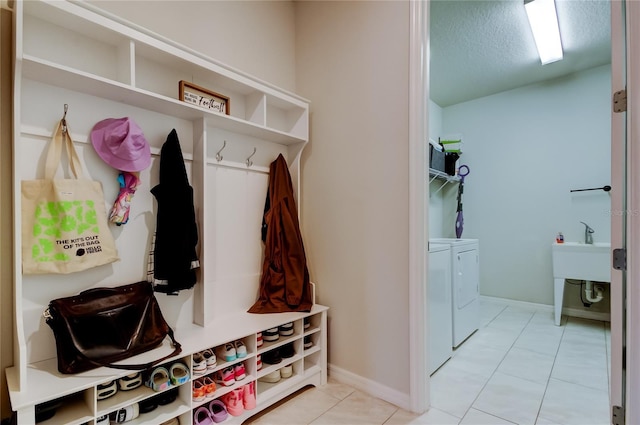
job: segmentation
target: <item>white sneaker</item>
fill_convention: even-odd
[[[233,344],[231,343],[227,343],[222,346],[218,347],[217,352],[218,357],[222,358],[223,359],[228,362],[236,360],[237,356],[236,350]]]
[[[238,359],[239,359],[243,358],[247,356],[247,352],[246,347],[243,341],[242,340],[238,340],[234,342],[234,347],[236,351],[236,355]]]

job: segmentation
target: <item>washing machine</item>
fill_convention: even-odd
[[[429,327],[429,373],[432,374],[452,356],[452,313],[451,268],[451,249],[449,244],[429,243],[428,258],[428,285]]]
[[[474,332],[478,329],[478,324],[480,320],[479,311],[479,239],[434,238],[429,240],[430,243],[450,245],[452,304],[452,347],[457,347]]]

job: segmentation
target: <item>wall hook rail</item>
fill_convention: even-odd
[[[222,148],[217,152],[215,157],[218,162],[220,162],[223,158],[223,156],[221,154],[221,153],[226,146],[226,139],[225,141],[224,139]]]
[[[255,146],[253,152],[247,159],[246,162],[247,167],[251,167],[253,165],[253,161],[252,163],[251,159],[255,154],[257,150],[257,149]]]

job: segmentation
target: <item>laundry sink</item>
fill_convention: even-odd
[[[573,279],[603,282],[611,282],[611,264],[610,243],[598,243],[588,244],[573,242],[566,242],[561,244],[555,243],[552,246],[552,254],[554,285],[554,306],[555,324],[560,326],[563,301],[565,279]]]
[[[611,259],[610,248],[610,243],[599,243],[587,244],[575,242],[565,242],[560,244],[554,242],[552,249],[553,272],[554,278],[564,278],[586,280],[605,282],[610,282]]]

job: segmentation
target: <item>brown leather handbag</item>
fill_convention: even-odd
[[[56,342],[58,369],[60,373],[67,374],[77,373],[100,367],[106,367],[130,370],[141,370],[148,369],[163,361],[180,353],[182,347],[175,339],[173,331],[165,321],[155,297],[151,283],[144,281],[112,288],[96,288],[83,291],[79,295],[52,300],[44,314],[46,322],[53,331]],[[158,347],[168,335],[171,339],[174,350],[171,354],[146,364],[114,364],[114,363]]]

